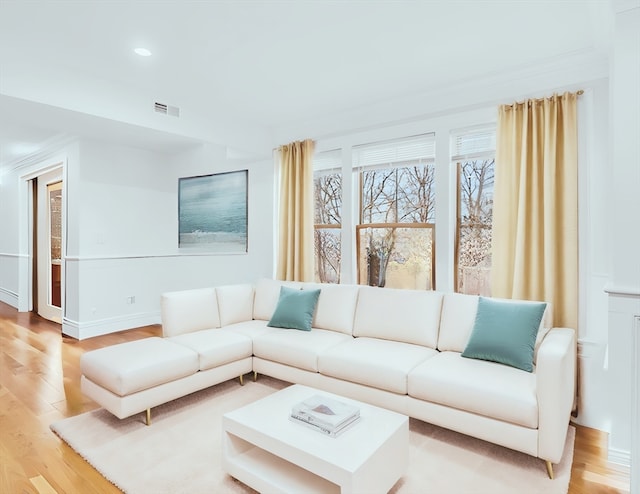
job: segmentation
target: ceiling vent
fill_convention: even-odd
[[[171,116],[179,117],[180,110],[178,107],[172,106],[157,102],[154,102],[154,108],[155,112]]]

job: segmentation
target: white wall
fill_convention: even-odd
[[[246,164],[229,164],[224,148],[206,144],[184,153],[167,156],[144,150],[92,141],[81,141],[78,166],[69,165],[67,186],[69,207],[68,244],[66,261],[67,285],[67,303],[63,331],[67,334],[81,338],[158,322],[160,294],[166,291],[233,283],[254,281],[259,277],[272,275],[273,241],[273,166],[271,161]],[[178,178],[235,170],[249,169],[249,240],[248,253],[231,255],[184,252],[178,248]],[[135,296],[134,304],[128,300]]]
[[[606,398],[611,408],[611,431],[609,447],[609,460],[631,465],[631,493],[640,493],[640,412],[638,408],[640,373],[640,322],[640,221],[637,216],[640,209],[640,147],[638,143],[640,132],[640,30],[640,8],[637,1],[618,0],[615,4],[614,44],[611,71],[611,153],[609,157],[609,184],[608,197],[612,208],[606,232],[611,244],[610,275],[606,289],[609,295],[608,339],[609,361],[609,393]]]
[[[17,175],[15,170],[0,176],[0,225],[1,229],[0,240],[0,300],[17,308],[19,297],[19,282],[18,271],[19,257],[17,228],[18,230],[18,198]]]
[[[244,163],[228,159],[225,147],[203,144],[185,152],[169,155],[111,143],[85,140],[61,145],[52,152],[46,152],[4,170],[0,182],[0,300],[22,310],[29,310],[30,293],[29,198],[27,180],[56,163],[64,163],[66,233],[64,263],[65,285],[63,321],[63,332],[77,338],[83,338],[158,322],[160,294],[165,291],[250,281],[273,275],[273,161]],[[178,178],[244,169],[248,169],[249,190],[248,213],[248,253],[231,255],[184,252],[178,248]],[[128,297],[135,297],[135,303],[128,303]]]
[[[610,406],[607,401],[608,386],[607,379],[607,297],[604,289],[609,277],[610,246],[606,233],[610,209],[606,184],[609,179],[609,170],[605,165],[610,149],[608,138],[609,118],[609,90],[607,81],[598,81],[585,87],[585,93],[579,97],[578,114],[579,146],[579,310],[578,372],[579,386],[577,406],[578,414],[576,422],[602,430],[611,430]]]
[[[31,310],[31,278],[32,274],[30,252],[30,203],[31,199],[29,181],[53,168],[62,166],[66,169],[66,162],[74,162],[77,158],[77,145],[73,139],[66,138],[55,143],[52,147],[42,151],[18,163],[4,167],[0,175],[0,247],[0,300],[24,311]]]

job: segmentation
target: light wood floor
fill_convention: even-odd
[[[31,313],[19,313],[13,308],[0,302],[0,492],[4,494],[25,493],[116,493],[121,492],[106,480],[78,455],[49,430],[50,422],[98,408],[96,404],[83,397],[80,391],[79,357],[85,351],[122,342],[161,334],[160,326],[151,326],[79,341],[61,336],[59,325],[45,320]],[[607,434],[596,430],[577,426],[575,450],[569,494],[629,493],[629,469],[607,464]],[[541,462],[541,474],[545,473]]]

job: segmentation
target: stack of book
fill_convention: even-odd
[[[334,399],[323,395],[315,395],[293,406],[290,416],[291,420],[295,421],[312,428],[318,431],[333,437],[337,436],[360,419],[360,408]]]

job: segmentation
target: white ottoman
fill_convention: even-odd
[[[218,329],[209,329],[168,338],[152,337],[111,346],[87,352],[81,356],[81,389],[84,394],[121,419],[146,410],[146,424],[150,424],[150,408],[236,377],[243,383],[243,375],[252,371],[252,341],[248,336]]]
[[[81,384],[83,393],[93,399],[120,419],[147,409],[147,423],[150,423],[150,407],[169,401],[165,399],[138,400],[137,406],[122,407],[121,403],[128,397],[132,397],[142,392],[196,373],[199,369],[199,358],[197,352],[184,346],[159,337],[152,337],[115,345],[87,352],[81,356],[80,364],[82,373]]]

